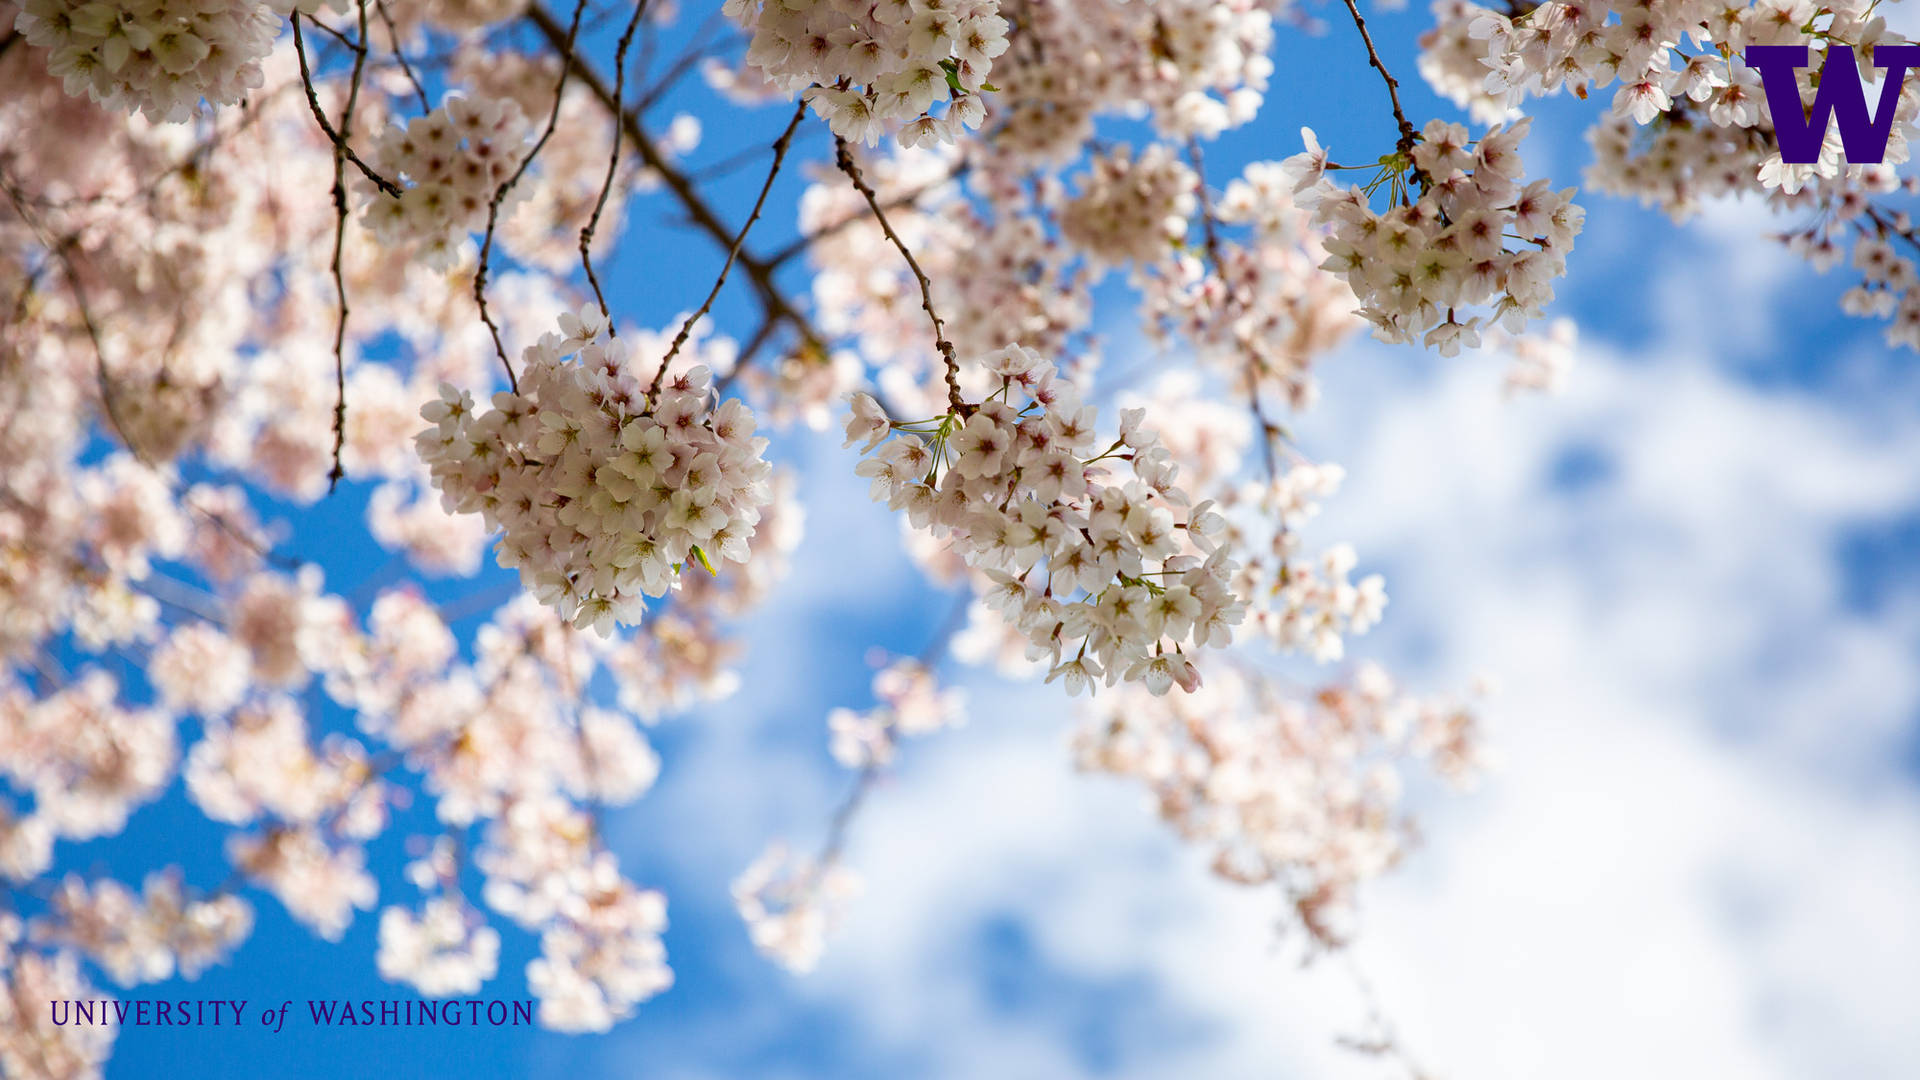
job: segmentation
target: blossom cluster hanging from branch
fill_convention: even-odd
[[[604,1031],[668,986],[665,897],[624,877],[597,810],[639,798],[663,766],[640,728],[733,691],[737,626],[780,584],[801,532],[800,478],[771,460],[766,432],[845,427],[853,470],[898,514],[904,549],[956,602],[923,654],[884,667],[871,709],[835,711],[826,741],[858,778],[812,858],[778,842],[734,883],[755,944],[793,968],[812,967],[855,888],[848,838],[903,737],[955,726],[964,711],[943,670],[969,663],[1100,693],[1074,746],[1081,768],[1127,777],[1233,881],[1271,886],[1316,948],[1340,948],[1360,886],[1400,855],[1399,776],[1414,768],[1468,780],[1484,757],[1471,707],[1403,694],[1373,665],[1296,685],[1280,668],[1340,662],[1386,607],[1385,583],[1348,544],[1306,538],[1344,474],[1292,438],[1287,418],[1318,400],[1317,367],[1362,326],[1386,342],[1506,353],[1511,389],[1557,388],[1571,360],[1571,326],[1543,323],[1556,279],[1577,271],[1583,210],[1520,160],[1533,98],[1618,87],[1594,128],[1587,187],[1692,215],[1709,199],[1750,193],[1803,220],[1784,235],[1823,270],[1853,251],[1849,312],[1892,318],[1891,340],[1920,349],[1920,238],[1892,196],[1917,189],[1890,165],[1784,161],[1757,77],[1738,58],[1753,43],[1865,49],[1898,41],[1866,3],[1436,4],[1417,69],[1475,125],[1409,116],[1402,87],[1355,0],[1313,60],[1378,73],[1389,143],[1343,135],[1210,179],[1205,151],[1261,115],[1280,35],[1310,32],[1288,0],[734,0],[690,33],[663,0],[550,8],[539,0],[0,0],[0,773],[0,870],[23,899],[0,917],[0,1007],[196,973],[242,949],[264,896],[329,940],[380,904],[378,973],[430,995],[470,993],[498,973],[500,917],[540,940],[526,976],[550,1028]],[[54,875],[63,845],[115,833],[174,785],[229,836],[226,881]],[[639,208],[668,211],[725,259],[711,283],[668,279],[689,315],[655,331],[632,325],[607,258]],[[336,487],[366,491],[363,528],[395,558],[393,573],[330,563],[282,530],[275,505],[314,503]],[[11,1015],[0,1027],[0,1066],[93,1076],[111,1048],[100,1032]],[[700,168],[701,119],[658,114],[706,87],[711,117],[784,108],[779,136]],[[1131,318],[1153,353],[1150,386],[1108,386],[1101,337]],[[408,844],[413,897],[382,896],[366,853],[383,842]],[[392,809],[412,790],[429,799],[440,832],[397,838]],[[1887,162],[1904,162],[1920,106],[1910,81],[1896,98]],[[750,207],[723,204],[720,181],[745,168],[765,169]],[[488,547],[520,580],[424,585],[482,575]],[[1115,275],[1132,308],[1094,302]]]

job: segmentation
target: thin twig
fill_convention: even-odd
[[[360,53],[365,51],[364,46],[349,38],[345,33],[309,14],[308,20],[311,25],[325,33],[350,51]]]
[[[60,265],[73,295],[75,305],[94,350],[96,379],[106,417],[122,442],[139,462],[152,468],[154,463],[130,437],[120,415],[108,369],[103,338],[93,314],[82,279],[69,251],[78,243],[78,234],[72,235],[56,241],[29,212],[21,193],[10,180],[0,181],[0,191],[4,191],[17,214]]]
[[[579,250],[586,275],[611,335],[615,334],[611,313],[592,263],[590,250],[593,238],[608,201],[614,183],[623,145],[620,104],[624,98],[627,54],[649,0],[636,0],[631,17],[618,43],[615,62],[615,86],[613,94],[611,145],[606,173],[590,218],[579,234]]]
[[[645,129],[636,110],[622,111],[621,102],[605,79],[579,57],[568,54],[575,74],[608,111],[619,117],[623,130],[643,162],[682,206],[691,222],[722,246],[731,247],[736,231],[726,225],[683,171],[667,158]],[[743,248],[737,256],[738,265],[753,285],[767,314],[792,326],[808,349],[821,353],[827,351],[822,336],[775,282],[775,267]],[[552,46],[559,47],[565,42],[565,29],[541,3],[531,3],[523,15]]]
[[[1397,1060],[1413,1080],[1429,1080],[1433,1075],[1405,1047],[1396,1026],[1384,1008],[1372,984],[1349,949],[1337,951],[1341,964],[1358,994],[1367,1013],[1366,1022],[1370,1030],[1366,1035],[1338,1037],[1335,1044],[1358,1053]]]
[[[403,191],[395,182],[384,177],[365,163],[327,119],[319,102],[308,63],[301,27],[301,15],[296,11],[291,18],[294,40],[303,84],[312,114],[325,135],[367,179],[389,197],[399,198]]]
[[[388,32],[393,54],[415,93],[423,114],[432,112],[432,108],[424,87],[404,53],[398,29],[390,13],[385,0],[375,0],[375,5],[380,17]]]
[[[542,150],[555,130],[568,78],[574,67],[574,46],[587,0],[577,0],[563,44],[561,70],[546,126],[534,145],[520,162],[514,173],[498,186],[489,202],[487,224],[474,281],[474,295],[482,320],[488,328],[499,359],[508,376],[510,388],[517,392],[517,378],[505,350],[498,326],[489,313],[485,295],[491,248],[497,227],[499,210],[506,196],[522,177]]]
[[[780,323],[774,317],[762,318],[759,325],[747,341],[739,350],[729,371],[717,380],[714,388],[717,395],[724,395],[742,371],[748,367],[771,338]]]
[[[334,409],[332,463],[328,476],[330,494],[344,475],[343,457],[347,408],[344,374],[344,345],[349,316],[349,305],[342,267],[342,257],[348,214],[345,180],[345,162],[347,147],[367,54],[367,0],[358,0],[358,24],[361,46],[355,50],[347,98],[342,110],[339,139],[334,143],[334,168],[332,194],[336,215],[336,226],[331,262],[331,272],[336,289],[338,309],[334,347],[336,374],[336,404]]]
[[[806,113],[807,103],[803,100],[797,104],[789,123],[773,145],[774,157],[765,180],[748,218],[734,238],[726,260],[713,286],[701,307],[687,318],[662,359],[648,390],[648,403],[653,402],[664,379],[669,363],[688,338],[695,324],[710,310],[739,255],[748,232],[759,218],[790,146],[795,132]]]
[[[708,40],[716,27],[725,23],[721,10],[715,9],[695,32],[684,51],[652,87],[641,94],[634,107],[636,113],[644,114],[660,101],[697,62],[709,55]],[[732,47],[723,43],[722,48]]]
[[[1232,280],[1225,263],[1219,238],[1216,219],[1206,179],[1203,156],[1197,138],[1190,136],[1187,141],[1187,150],[1196,178],[1203,227],[1204,247],[1225,291],[1225,299],[1230,311],[1243,306],[1239,291]],[[1278,477],[1273,443],[1280,429],[1267,418],[1260,394],[1253,360],[1258,359],[1250,355],[1245,370],[1245,383],[1252,413],[1260,429],[1264,465],[1270,481]]]
[[[1362,16],[1354,0],[1343,0],[1365,45],[1371,65],[1379,72],[1386,84],[1399,133],[1397,149],[1402,155],[1411,150],[1416,138],[1415,128],[1405,115],[1398,94],[1398,83],[1381,60]]]
[[[849,144],[836,133],[835,138],[836,164],[865,199],[886,236],[900,252],[919,285],[924,308],[932,323],[936,345],[944,361],[949,403],[954,413],[964,415],[971,411],[962,398],[958,380],[958,362],[955,348],[945,335],[943,321],[935,309],[931,294],[931,281],[921,268],[909,249],[893,228],[873,188],[865,181],[860,168],[853,158]]]
[[[815,243],[842,231],[860,219],[859,214],[850,214],[795,239],[766,258],[767,264],[777,267],[806,251]],[[883,207],[888,211],[913,207],[923,198],[953,182],[963,179],[971,168],[971,163],[962,158],[948,174],[883,203]]]

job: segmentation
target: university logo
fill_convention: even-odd
[[[1744,61],[1761,74],[1783,161],[1790,164],[1816,163],[1830,122],[1837,122],[1847,163],[1856,165],[1882,163],[1902,83],[1909,68],[1920,68],[1920,44],[1889,45],[1874,48],[1870,62],[1884,71],[1877,108],[1869,115],[1857,62],[1851,47],[1837,46],[1829,49],[1817,81],[1810,117],[1801,100],[1796,71],[1809,65],[1809,48],[1802,46],[1769,45],[1748,47]]]

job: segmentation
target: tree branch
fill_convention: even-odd
[[[747,234],[760,216],[789,148],[796,130],[804,117],[807,107],[804,101],[798,102],[789,123],[773,145],[774,157],[768,173],[747,220],[735,237],[719,275],[701,307],[687,318],[664,355],[649,387],[647,397],[650,404],[655,400],[671,360],[688,338],[694,326],[711,308],[739,256]]]
[[[335,147],[336,151],[344,154],[347,161],[355,165],[361,173],[381,191],[391,197],[399,198],[403,192],[397,184],[376,172],[354,152],[344,136],[331,125],[319,103],[308,62],[301,28],[301,15],[296,11],[290,19],[303,84],[311,112],[322,131]],[[364,49],[357,52],[356,67],[364,60]]]
[[[339,138],[333,142],[334,173],[331,192],[336,214],[335,233],[330,266],[338,301],[338,314],[333,348],[336,362],[336,402],[333,419],[332,463],[328,476],[330,494],[344,475],[343,459],[346,413],[344,373],[344,343],[349,316],[348,298],[342,270],[342,256],[348,213],[345,179],[347,147],[367,54],[367,0],[358,0],[359,45],[355,50],[347,98],[342,111]],[[317,102],[308,81],[309,102],[317,109]],[[298,26],[296,12],[295,19],[296,35]],[[302,72],[306,75],[303,57]]]
[[[1230,309],[1245,307],[1226,267],[1218,234],[1217,223],[1206,178],[1203,155],[1196,138],[1190,136],[1187,141],[1187,151],[1196,176],[1199,203],[1202,219],[1205,249],[1225,292],[1225,299]],[[1260,395],[1254,364],[1250,361],[1245,368],[1245,384],[1253,416],[1260,429],[1264,465],[1270,481],[1278,478],[1273,441],[1281,430],[1267,418]]]
[[[375,0],[377,11],[388,32],[394,56],[415,93],[423,114],[432,112],[432,108],[423,85],[405,56],[398,29],[389,11],[385,0]]]
[[[1404,113],[1398,94],[1398,83],[1381,60],[1366,26],[1364,18],[1360,13],[1354,0],[1343,1],[1365,45],[1371,65],[1380,73],[1388,89],[1393,113],[1399,132],[1399,138],[1395,148],[1404,155],[1412,148],[1416,138],[1415,129]]]
[[[865,181],[861,169],[853,159],[849,143],[835,134],[836,164],[865,199],[886,236],[900,252],[918,283],[924,308],[932,323],[936,346],[944,361],[949,404],[956,414],[965,415],[970,410],[962,398],[958,382],[958,362],[955,348],[944,334],[944,322],[935,309],[931,295],[931,282],[909,249],[893,228],[873,188]]]
[[[482,320],[488,328],[498,357],[508,376],[510,388],[517,392],[517,378],[504,348],[498,326],[489,313],[485,295],[491,248],[497,227],[499,209],[507,195],[523,176],[549,140],[555,130],[568,78],[574,67],[574,46],[587,0],[576,0],[570,24],[562,41],[557,45],[562,55],[561,72],[555,90],[553,103],[545,128],[534,145],[522,159],[513,174],[498,186],[489,202],[487,223],[474,280],[473,292]]]
[[[722,246],[730,248],[737,231],[726,226],[683,172],[669,161],[646,131],[636,111],[622,109],[620,99],[597,72],[568,50],[565,56],[579,79],[609,111],[619,118],[621,127],[646,166],[654,172],[687,213],[692,222]],[[742,248],[737,257],[738,265],[753,285],[768,315],[790,325],[810,349],[825,352],[824,338],[778,287],[771,264]],[[565,42],[565,30],[541,3],[534,2],[523,15],[556,48]]]
[[[626,57],[649,0],[636,0],[632,15],[618,43],[615,62],[615,85],[612,95],[614,106],[610,111],[613,117],[613,128],[607,169],[590,218],[579,234],[579,249],[585,273],[611,335],[616,333],[610,311],[592,263],[590,250],[594,235],[604,211],[615,179],[623,142],[620,121],[626,74]]]

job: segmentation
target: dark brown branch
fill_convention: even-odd
[[[799,101],[788,124],[773,146],[774,157],[765,180],[748,218],[735,237],[719,275],[701,307],[687,318],[662,359],[648,390],[649,404],[655,399],[671,360],[688,338],[695,324],[711,309],[740,253],[748,232],[759,218],[790,146],[795,132],[806,113],[806,102]]]
[[[345,159],[367,54],[367,0],[358,0],[358,25],[361,45],[355,51],[347,98],[342,110],[339,138],[334,142],[334,172],[331,192],[336,214],[335,235],[330,266],[338,301],[338,313],[334,343],[336,375],[336,402],[333,419],[332,465],[328,475],[330,494],[344,475],[343,457],[347,408],[344,377],[344,345],[349,316],[349,304],[342,268],[342,257],[348,214],[345,180]]]
[[[1393,113],[1399,132],[1397,150],[1404,155],[1410,151],[1416,139],[1415,129],[1404,113],[1398,94],[1398,82],[1388,70],[1380,58],[1361,14],[1354,0],[1343,0],[1365,45],[1371,65],[1380,73],[1388,89]]]
[[[1888,220],[1885,212],[1869,203],[1864,212],[1863,216],[1871,221],[1883,237],[1891,236],[1900,238],[1920,252],[1920,237],[1911,229],[1902,230],[1897,227],[1895,222]],[[1868,231],[1862,225],[1861,232]]]
[[[835,134],[836,164],[866,201],[884,233],[902,255],[919,286],[924,309],[932,323],[936,346],[944,361],[949,403],[954,413],[964,415],[970,411],[961,395],[958,380],[958,361],[955,348],[944,334],[944,322],[935,309],[931,294],[931,282],[907,246],[894,230],[874,190],[865,180],[858,164],[854,161],[849,143]]]
[[[302,81],[311,112],[322,131],[340,153],[382,192],[391,197],[400,198],[403,190],[394,182],[381,175],[364,162],[328,120],[318,100],[307,58],[301,27],[301,15],[296,11],[291,18],[293,33]],[[364,58],[364,49],[356,53],[356,67]]]
[[[489,202],[487,223],[474,280],[474,295],[482,320],[488,328],[498,357],[508,376],[510,387],[517,392],[517,378],[505,350],[498,326],[489,313],[485,295],[491,248],[497,227],[499,209],[507,195],[523,176],[549,140],[556,127],[568,78],[575,65],[574,46],[587,0],[577,0],[563,41],[559,45],[562,55],[561,72],[556,85],[553,104],[545,127],[535,144],[522,159],[513,174],[498,186]]]
[[[653,171],[686,212],[691,221],[720,245],[730,247],[737,231],[727,227],[682,170],[675,166],[647,133],[636,111],[622,111],[621,103],[606,81],[589,65],[569,52],[567,56],[578,78],[610,112],[618,116],[628,140],[632,142],[644,165]],[[808,319],[779,288],[774,278],[774,267],[743,248],[736,261],[755,288],[768,315],[790,325],[810,349],[825,352],[824,340]],[[556,48],[565,42],[565,30],[541,3],[531,3],[523,16]]]
[[[307,18],[310,24],[330,37],[352,52],[359,53],[364,53],[365,49],[363,45],[350,38],[342,31],[310,15]]]
[[[375,0],[376,9],[388,33],[393,54],[414,92],[423,113],[430,113],[432,108],[424,87],[405,55],[398,29],[390,13],[385,0]]]
[[[610,110],[613,120],[607,169],[590,218],[579,234],[579,250],[585,273],[600,309],[607,322],[609,335],[615,334],[611,313],[592,263],[591,245],[615,180],[623,142],[620,120],[626,74],[626,58],[637,28],[644,14],[649,0],[636,0],[632,15],[618,43],[615,61],[615,86],[613,92],[614,107]]]

